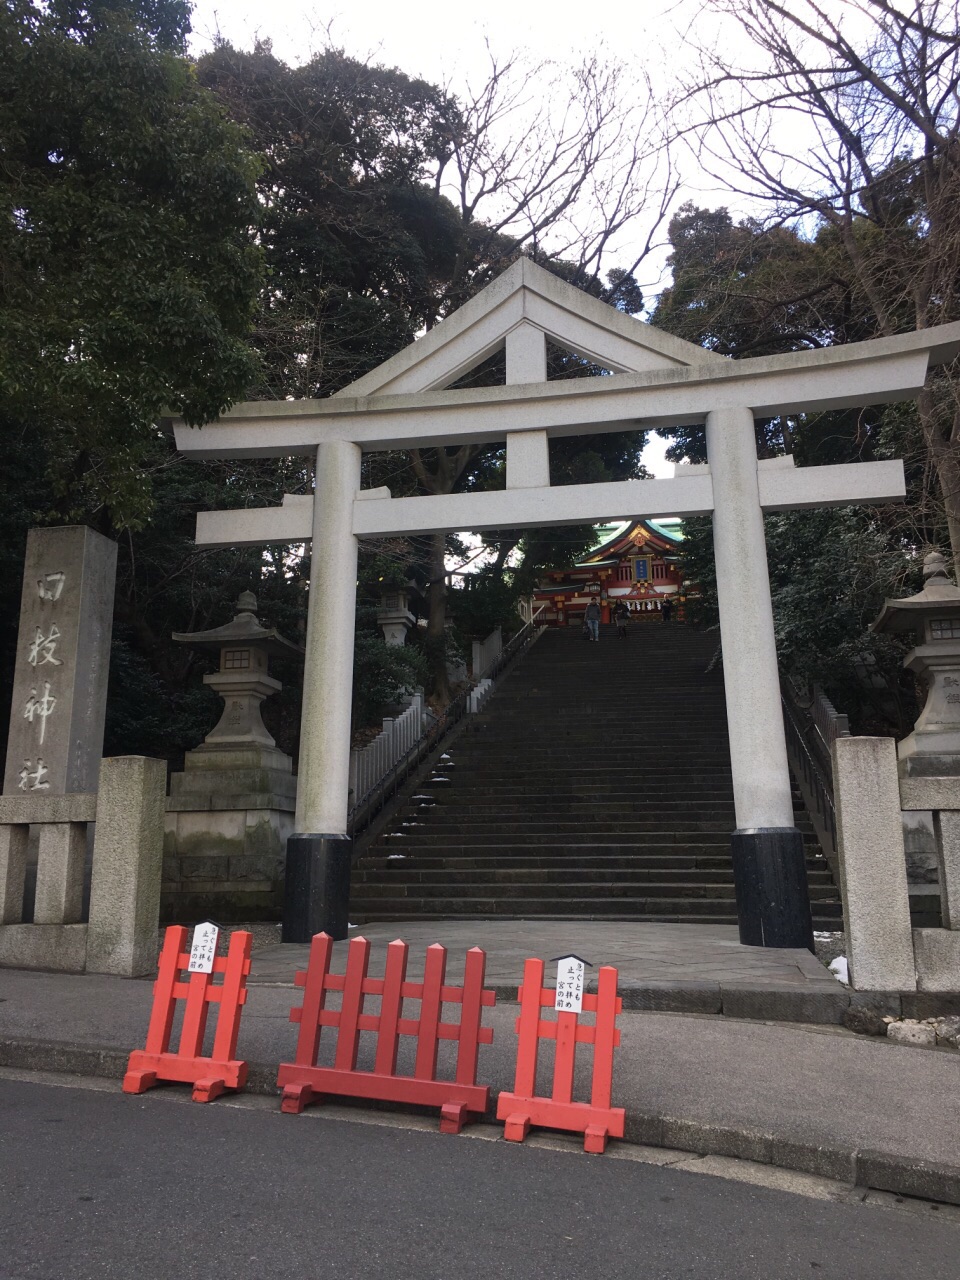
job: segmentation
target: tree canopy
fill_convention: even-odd
[[[56,519],[92,519],[105,531],[137,526],[150,510],[149,470],[160,414],[173,410],[196,424],[209,420],[244,392],[257,366],[248,335],[260,281],[261,255],[254,242],[257,160],[181,54],[189,12],[184,0],[102,0],[85,4],[5,0],[0,11],[0,407],[7,441],[33,453],[47,483],[47,509]]]

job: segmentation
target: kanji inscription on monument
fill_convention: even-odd
[[[3,793],[54,794],[95,791],[102,752],[117,553],[115,543],[84,526],[32,529],[28,535],[18,635],[18,643]]]

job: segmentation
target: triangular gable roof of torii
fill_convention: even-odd
[[[604,368],[619,373],[638,373],[719,363],[728,363],[726,359],[623,313],[566,282],[523,256],[490,284],[433,329],[376,368],[335,394],[339,398],[405,394],[444,389],[504,346],[507,334],[525,325],[541,331],[555,344]]]

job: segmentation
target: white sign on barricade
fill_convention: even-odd
[[[195,973],[212,973],[214,960],[216,956],[219,932],[218,926],[208,921],[197,925],[194,931],[188,967],[188,972]]]
[[[557,959],[558,966],[556,983],[555,1008],[558,1011],[582,1013],[585,965],[590,964],[573,954]]]

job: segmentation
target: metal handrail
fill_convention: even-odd
[[[781,690],[781,699],[788,752],[799,765],[806,790],[812,798],[817,812],[832,844],[831,855],[835,852],[837,845],[835,808],[832,783],[814,758],[788,699]]]
[[[467,713],[469,700],[474,684],[459,693],[402,757],[357,801],[348,814],[347,834],[354,839],[397,793],[405,781],[462,720]],[[493,679],[511,662],[522,654],[543,628],[531,622],[524,625],[477,679]]]
[[[542,628],[534,618],[520,629],[502,649],[498,655],[479,673],[474,673],[474,683],[484,679],[494,679],[513,658],[517,653],[526,648],[534,637]]]
[[[847,715],[838,713],[820,686],[815,683],[812,687],[813,698],[810,710],[814,726],[829,758],[832,745],[837,738],[850,736],[849,721]]]

